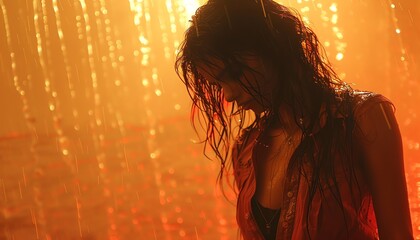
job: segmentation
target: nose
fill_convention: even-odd
[[[222,87],[222,93],[225,100],[225,101],[229,102],[233,102],[235,99],[234,94],[233,96],[232,92],[227,89]]]

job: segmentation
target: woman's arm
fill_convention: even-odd
[[[413,239],[405,176],[402,143],[399,128],[394,115],[393,107],[390,102],[384,101],[378,101],[369,104],[363,113],[356,117],[356,140],[361,148],[363,157],[362,165],[366,179],[372,194],[374,207],[378,226],[379,235],[381,240],[392,239],[392,240],[403,239]]]

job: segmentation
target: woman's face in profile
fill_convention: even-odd
[[[198,64],[198,72],[207,81],[211,84],[215,84],[221,87],[224,97],[227,102],[235,102],[240,109],[251,110],[258,114],[264,111],[261,101],[268,101],[270,94],[270,78],[267,69],[262,60],[262,59],[256,56],[246,56],[240,59],[251,69],[244,69],[237,80],[232,78],[226,69],[224,64],[221,60],[215,59],[211,59],[211,65]]]

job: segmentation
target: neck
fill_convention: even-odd
[[[292,110],[290,107],[283,105],[279,108],[278,114],[278,118],[274,119],[269,122],[264,122],[262,127],[266,130],[268,135],[277,135],[277,133],[281,132],[285,132],[289,135],[293,135],[295,133],[300,130],[299,122],[296,122],[296,120]]]

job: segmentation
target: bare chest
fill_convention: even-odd
[[[253,154],[254,162],[254,168],[256,180],[256,187],[255,196],[259,203],[267,208],[276,209],[282,208],[284,188],[285,188],[286,173],[291,158],[296,148],[297,142],[296,136],[289,136],[285,134],[271,138],[264,138],[264,142],[257,138]]]

